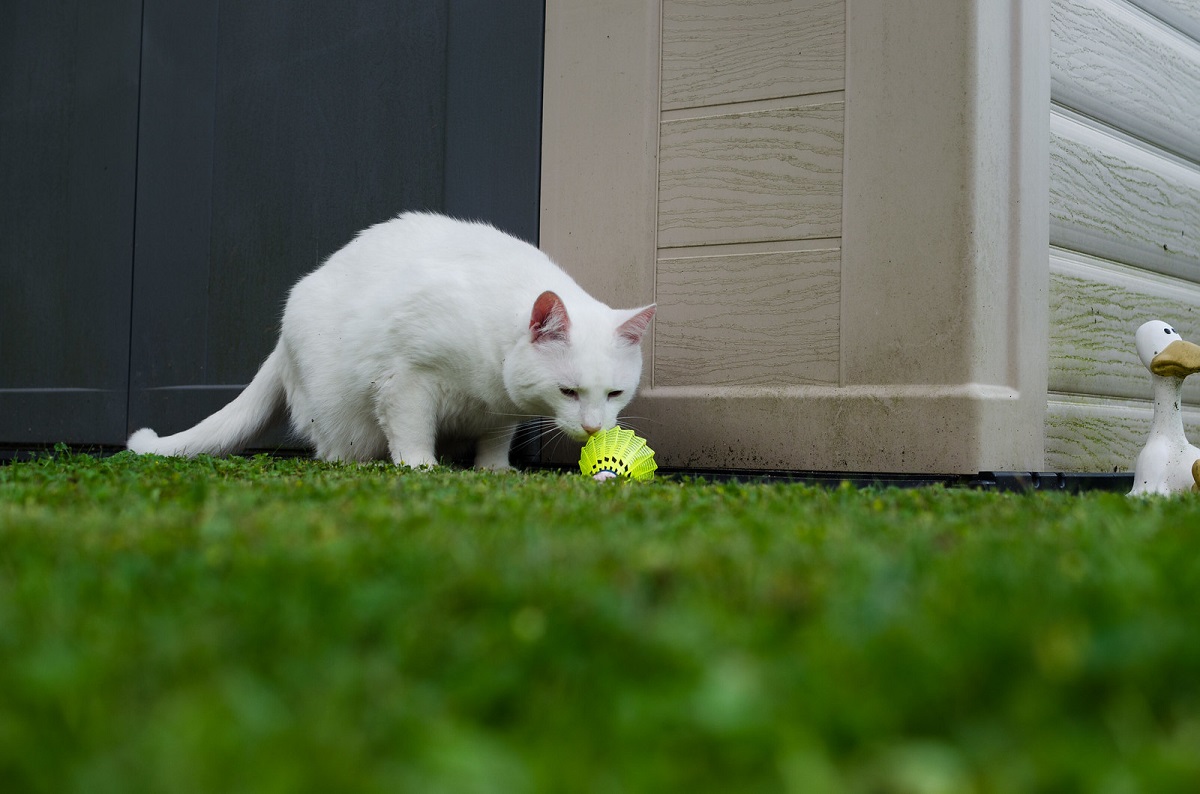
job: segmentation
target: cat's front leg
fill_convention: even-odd
[[[498,471],[509,470],[513,468],[509,461],[511,442],[516,429],[516,425],[510,425],[490,430],[479,438],[476,445],[476,455],[474,463],[475,468]]]
[[[437,411],[430,388],[416,376],[405,377],[398,374],[386,379],[377,386],[376,401],[376,416],[387,440],[390,457],[395,464],[416,468],[437,466],[435,451]]]

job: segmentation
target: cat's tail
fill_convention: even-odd
[[[281,342],[265,361],[251,382],[242,393],[227,405],[188,430],[161,438],[150,428],[141,429],[131,435],[127,443],[127,449],[140,454],[152,453],[167,456],[194,457],[201,454],[224,455],[242,449],[262,431],[286,402],[283,378],[284,354]]]

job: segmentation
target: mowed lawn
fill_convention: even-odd
[[[179,461],[122,455],[106,459],[66,455],[0,467],[0,791],[9,792],[1058,792],[1200,791],[1200,498],[1132,500],[1117,494],[1006,494],[936,488],[884,490],[670,480],[597,483],[571,475],[426,472],[265,458]]]

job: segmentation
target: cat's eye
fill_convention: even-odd
[[[578,391],[575,389],[569,388],[560,388],[560,393],[564,396],[570,399],[578,399]]]
[[[608,393],[608,399],[617,399],[623,395],[623,390],[615,390]]]

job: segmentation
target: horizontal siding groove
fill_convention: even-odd
[[[841,237],[775,240],[760,242],[734,243],[722,243],[692,246],[666,246],[658,249],[658,258],[692,258],[710,256],[721,256],[830,250],[839,250],[841,246]]]
[[[1109,396],[1101,396],[1051,390],[1048,394],[1048,402],[1065,404],[1087,408],[1137,411],[1152,411],[1153,404],[1151,400],[1138,398]]]
[[[1069,107],[1158,147],[1178,154],[1194,162],[1200,159],[1200,141],[1196,136],[1200,120],[1200,43],[1120,0],[1055,0],[1051,6],[1052,55],[1051,60],[1052,99],[1062,106]]]
[[[1131,5],[1135,6],[1169,26],[1194,39],[1200,40],[1200,5],[1194,0],[1132,0]]]
[[[1048,470],[1063,471],[1128,471],[1133,470],[1136,459],[1148,436],[1153,409],[1150,401],[1120,400],[1109,398],[1098,399],[1051,393],[1047,406],[1046,427],[1046,465]],[[1186,406],[1183,410],[1185,430],[1193,440],[1200,436],[1200,411]]]
[[[662,40],[660,106],[665,109],[725,104],[745,100],[835,91],[844,88],[845,66],[845,0],[757,0],[753,2],[733,2],[729,0],[664,0],[661,5]]]
[[[1095,124],[1060,112],[1051,114],[1050,173],[1051,244],[1096,256],[1125,262],[1168,275],[1194,280],[1200,275],[1200,167],[1161,156],[1152,149],[1126,141]]]
[[[841,237],[844,104],[839,102],[665,122],[660,125],[658,247],[664,248],[729,243],[756,243],[797,239],[823,239]]]
[[[17,388],[0,388],[0,395],[61,395],[84,394],[125,394],[120,390],[75,387],[19,387]]]
[[[1153,401],[1149,399],[1098,397],[1087,395],[1076,395],[1053,391],[1048,393],[1048,405],[1057,406],[1068,406],[1087,411],[1121,413],[1126,413],[1146,417],[1146,434],[1149,430],[1149,420],[1153,413]],[[1200,407],[1184,404],[1181,409],[1185,416],[1185,423],[1200,425]],[[1144,435],[1138,441],[1145,442]],[[1200,432],[1193,439],[1200,438]]]
[[[1196,0],[1184,0],[1180,3],[1164,2],[1157,0],[1069,0],[1073,2],[1101,3],[1106,6],[1112,6],[1114,12],[1122,17],[1135,20],[1139,23],[1155,28],[1168,35],[1195,42],[1198,36],[1189,32],[1185,14],[1172,11],[1173,4],[1182,8],[1186,4],[1194,4]],[[1200,13],[1194,19],[1200,25]],[[1182,25],[1175,24],[1172,20],[1185,22]],[[1051,0],[1060,3],[1065,0]]]
[[[654,385],[659,386],[820,383],[837,384],[839,375],[840,251],[828,249],[693,257],[659,258],[656,274],[656,299],[659,303],[654,340]]]
[[[835,102],[844,102],[845,91],[824,92],[767,98],[731,103],[703,105],[693,107],[669,109],[661,111],[661,120],[665,122],[700,119],[721,116],[733,116],[756,112],[798,108]]]
[[[1057,98],[1051,102],[1052,129],[1057,118],[1068,124],[1072,124],[1087,128],[1097,135],[1104,136],[1141,152],[1140,161],[1146,162],[1165,161],[1185,169],[1193,169],[1200,173],[1200,158],[1194,159],[1162,147],[1153,141],[1135,134],[1078,108],[1065,104]]]
[[[654,386],[650,389],[639,391],[638,398],[711,399],[733,402],[739,400],[759,400],[767,402],[795,402],[799,405],[791,410],[802,411],[805,400],[829,400],[833,401],[858,400],[887,404],[892,400],[900,399],[911,400],[980,402],[985,401],[1016,401],[1021,396],[1010,387],[990,384],[965,383],[961,384],[876,384],[842,385],[798,384],[785,386],[763,385],[746,385]]]
[[[1077,274],[1081,277],[1132,286],[1136,285],[1148,292],[1165,296],[1175,296],[1189,303],[1196,303],[1195,313],[1200,314],[1200,284],[1188,279],[1156,273],[1127,263],[1085,254],[1074,250],[1051,245],[1050,250],[1052,265],[1057,270]],[[1200,318],[1196,330],[1200,336]]]
[[[1123,398],[1150,398],[1150,377],[1135,353],[1134,336],[1138,327],[1147,320],[1160,319],[1173,324],[1186,339],[1200,339],[1200,285],[1068,251],[1053,248],[1050,259],[1050,302],[1049,389],[1053,392]],[[1185,381],[1184,397],[1187,402],[1200,403],[1200,378]]]

